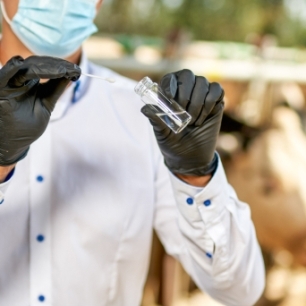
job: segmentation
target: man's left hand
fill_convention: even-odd
[[[160,87],[166,96],[175,100],[192,116],[192,119],[186,128],[181,132],[176,134],[169,129],[155,114],[149,106],[144,106],[141,111],[146,116],[150,119],[158,143],[165,160],[165,164],[172,172],[180,177],[197,176],[195,177],[211,175],[217,167],[217,157],[215,154],[216,143],[220,128],[224,105],[224,91],[218,83],[209,83],[206,78],[194,75],[190,70],[182,70],[177,72],[168,74],[163,77],[160,83]]]

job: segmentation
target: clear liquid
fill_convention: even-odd
[[[191,116],[185,111],[180,111],[182,112],[178,112],[168,113],[170,112],[164,113],[166,112],[160,113],[156,113],[156,117],[157,116],[172,130],[176,133],[178,133],[183,129],[184,129],[186,125],[190,122],[191,118]]]
[[[162,121],[167,126],[175,133],[178,133],[184,129],[190,121],[191,117],[174,99],[170,99],[167,97],[165,95],[159,87],[157,83],[153,83],[151,79],[145,76],[135,87],[135,92],[141,96],[142,101],[150,107],[156,116],[158,116]]]

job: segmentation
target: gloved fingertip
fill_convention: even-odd
[[[79,76],[74,76],[69,79],[74,82],[76,81],[80,78],[80,74]]]
[[[21,56],[18,55],[14,57],[11,59],[15,62],[13,63],[19,64],[23,64],[24,60]]]
[[[73,63],[73,68],[67,69],[67,75],[66,77],[70,80],[75,82],[76,81],[80,78],[81,74],[81,69],[78,65],[74,64]]]
[[[156,114],[157,113],[152,106],[148,105],[146,105],[141,108],[141,112],[148,118],[155,131],[161,131],[167,129],[168,129],[165,125]]]
[[[140,111],[141,111],[142,114],[148,118],[150,118],[148,113],[145,107],[142,107]]]
[[[146,115],[147,111],[146,105],[141,108],[141,112],[145,115]]]
[[[155,114],[151,108],[149,107],[151,106],[146,105],[141,108],[141,112],[148,118],[150,119],[154,119],[155,115]]]
[[[216,100],[219,101],[223,100],[225,94],[224,90],[220,84],[215,82],[212,82],[210,85],[210,92],[214,95]]]
[[[177,79],[175,75],[171,73],[166,75],[161,79],[160,83],[160,87],[165,95],[169,98],[173,98],[176,96],[177,88]]]
[[[10,59],[7,63],[10,67],[18,67],[22,65],[23,65],[24,61],[24,60],[21,56],[17,55],[19,56],[15,56]]]
[[[177,80],[177,78],[173,75],[171,79],[170,86],[170,90],[171,98],[175,98],[177,90],[178,85],[180,85]]]

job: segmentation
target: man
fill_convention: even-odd
[[[140,111],[142,103],[133,90],[135,83],[107,69],[88,63],[80,44],[94,31],[93,18],[100,4],[93,0],[4,0],[2,4],[3,18],[3,33],[0,49],[0,59],[3,67],[0,73],[0,218],[0,306],[41,305],[139,305],[148,267],[153,228],[155,228],[168,253],[179,259],[201,289],[226,305],[253,305],[261,294],[264,286],[264,268],[248,206],[238,200],[234,191],[228,184],[220,160],[214,152],[223,109],[223,91],[220,86],[185,70],[166,75],[161,82],[162,89],[170,98],[174,98],[193,116],[189,126],[178,135],[170,131],[147,106]],[[79,76],[81,72],[117,79],[114,84]],[[46,83],[39,83],[39,79],[51,79]],[[64,90],[68,83],[81,77]],[[47,57],[52,55],[69,61]]]

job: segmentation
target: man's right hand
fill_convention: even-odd
[[[41,136],[45,130],[47,126],[52,112],[58,99],[61,95],[70,81],[75,81],[80,77],[81,71],[77,65],[58,58],[39,56],[32,56],[26,59],[16,56],[9,60],[5,66],[0,70],[0,167],[13,165],[26,156],[31,144]],[[41,84],[39,79],[49,79],[49,81]]]

